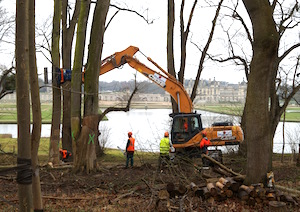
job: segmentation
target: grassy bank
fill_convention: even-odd
[[[112,163],[124,163],[125,158],[123,154],[120,150],[116,149],[107,148],[105,149],[105,153],[101,158],[101,163],[109,164]],[[16,138],[4,138],[0,139],[0,153],[9,153],[6,155],[15,155],[16,157],[17,153],[18,147]],[[38,154],[40,163],[43,164],[47,163],[48,161],[49,150],[50,138],[41,138],[40,143],[39,150]],[[158,153],[136,151],[135,154],[135,158],[136,162],[141,163],[157,163]],[[13,162],[9,160],[5,160],[0,161],[1,165],[6,165],[17,162],[16,161],[16,160]],[[4,156],[5,154],[1,155]]]
[[[5,124],[16,124],[17,122],[17,109],[15,104],[10,104],[2,103],[0,106],[0,123]],[[42,104],[41,107],[42,119],[42,123],[45,124],[50,124],[52,120],[52,104]],[[103,112],[100,109],[99,108],[99,113]],[[31,114],[31,121],[32,119],[32,112]],[[104,119],[107,120],[107,118]]]

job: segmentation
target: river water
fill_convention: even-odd
[[[127,138],[127,134],[130,130],[136,139],[136,149],[147,151],[159,151],[159,143],[165,131],[170,131],[171,127],[171,118],[169,117],[170,109],[133,109],[128,112],[112,112],[107,115],[109,120],[101,122],[99,128],[101,132],[99,139],[107,140],[106,147],[116,148],[118,147],[125,149]],[[288,122],[285,125],[285,138],[286,144],[285,149],[285,153],[289,153],[292,152],[291,147],[293,146],[298,152],[298,145],[300,142],[300,124]],[[235,124],[239,124],[239,118],[231,116],[214,113],[203,111],[196,111],[202,115],[203,127],[209,127],[213,122],[220,121],[231,121]],[[281,153],[282,149],[282,123],[280,123],[277,128],[274,140],[274,145],[273,152]],[[15,139],[17,136],[17,124],[0,124],[0,134],[5,133],[10,133]],[[43,137],[50,137],[51,124],[43,124],[41,135]]]

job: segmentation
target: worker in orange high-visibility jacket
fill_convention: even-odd
[[[67,151],[68,150],[59,149],[60,154],[60,158],[63,162],[67,162],[69,157],[72,155],[71,152]]]
[[[128,168],[129,161],[129,159],[131,163],[131,167],[133,167],[133,162],[134,150],[135,140],[132,136],[132,132],[128,132],[128,139],[126,147],[126,153],[127,157],[126,162],[126,168]]]
[[[201,141],[200,142],[200,146],[201,154],[205,154],[208,155],[208,146],[210,146],[210,141],[207,137],[207,135],[206,131],[203,131],[202,134],[203,137]],[[207,159],[203,157],[202,158],[203,166],[207,166],[209,165],[209,161],[207,161]]]

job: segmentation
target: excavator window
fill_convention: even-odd
[[[198,114],[182,114],[177,116],[173,117],[172,136],[171,134],[172,142],[175,143],[184,143],[186,142],[192,137],[202,130],[202,125],[200,117]]]
[[[191,120],[191,130],[192,132],[196,131],[199,127],[199,123],[196,117],[192,117]]]

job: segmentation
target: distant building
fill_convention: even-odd
[[[232,84],[227,82],[217,81],[214,79],[212,82],[209,78],[209,80],[200,80],[197,87],[197,94],[195,100],[194,99],[194,104],[210,103],[220,103],[237,102],[244,103],[246,98],[247,84],[244,80],[240,83],[236,84]],[[186,80],[184,84],[186,89],[189,94],[191,95],[194,84],[194,80]]]
[[[244,103],[246,98],[247,83],[243,79],[243,82],[237,84],[233,84],[226,82],[218,81],[214,80],[200,80],[197,89],[197,94],[194,103],[195,105],[199,104],[208,103],[227,103],[229,102]],[[171,99],[170,94],[166,92],[163,94],[137,93],[134,97],[132,101],[135,102],[159,102],[170,103]],[[131,94],[129,90],[123,90],[125,91],[117,92],[113,91],[109,92],[99,93],[99,102],[127,102]],[[40,98],[42,103],[52,102],[52,92],[51,88],[47,87],[46,92],[40,92]],[[189,95],[191,94],[194,84],[194,80],[185,80],[184,86]],[[4,102],[16,102],[16,97],[15,93],[6,96],[1,100]]]

